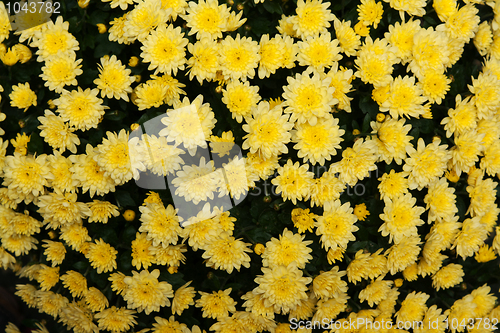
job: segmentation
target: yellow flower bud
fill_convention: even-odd
[[[378,113],[376,117],[377,122],[383,122],[385,120],[386,116],[386,115],[382,113]]]
[[[365,25],[363,25],[365,24],[361,21],[354,26],[355,33],[359,35],[360,36],[364,37],[368,36],[370,31],[370,27]]]
[[[135,219],[135,215],[136,215],[134,211],[132,210],[126,210],[123,214],[124,219],[129,222],[134,220]]]
[[[90,1],[91,0],[78,0],[78,3],[79,7],[84,9],[85,8],[89,5]]]
[[[215,90],[217,94],[218,92],[219,94],[222,93],[222,86],[217,86]]]
[[[107,28],[105,24],[99,23],[95,26],[97,26],[99,34],[103,34],[107,32]]]
[[[400,278],[395,280],[394,281],[395,286],[399,288],[400,287],[403,285],[403,279]]]
[[[17,54],[20,62],[23,63],[25,63],[30,60],[32,56],[32,52],[31,51],[28,47],[23,44],[17,44],[12,47],[12,48]]]
[[[168,269],[168,272],[171,274],[177,273],[178,271],[178,267],[174,266],[170,266]]]
[[[265,248],[265,246],[263,244],[259,243],[257,244],[256,244],[254,248],[254,252],[258,255],[260,255],[264,252]]]
[[[360,134],[360,131],[358,129],[354,129],[352,132],[352,134],[356,136]]]
[[[9,49],[5,54],[1,55],[1,59],[3,63],[7,66],[12,66],[16,64],[19,60],[19,58],[18,53],[11,49]]]
[[[139,62],[139,58],[135,56],[132,56],[129,61],[128,65],[131,67],[135,67],[137,66]]]
[[[133,123],[130,127],[131,131],[134,131],[140,127],[141,126],[137,123]]]
[[[51,98],[47,103],[50,109],[55,109],[56,107],[56,106]]]
[[[142,78],[141,75],[134,75],[135,79],[135,82],[140,82]]]

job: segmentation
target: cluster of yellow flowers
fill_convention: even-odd
[[[0,267],[12,270],[32,283],[18,284],[16,293],[27,305],[53,317],[75,333],[133,331],[138,314],[172,313],[168,319],[156,315],[148,328],[155,332],[201,333],[209,329],[216,332],[312,332],[312,327],[294,329],[286,319],[319,322],[325,320],[387,322],[424,321],[414,332],[444,332],[448,323],[460,323],[451,331],[492,332],[500,317],[497,298],[488,285],[479,286],[444,310],[428,302],[431,295],[417,290],[400,297],[400,286],[429,276],[434,291],[459,287],[468,273],[463,268],[463,261],[492,262],[500,252],[500,227],[496,226],[500,210],[496,202],[500,161],[500,2],[480,0],[433,0],[432,7],[441,22],[434,27],[424,23],[426,0],[385,0],[387,10],[399,12],[400,19],[379,38],[372,39],[369,32],[383,24],[384,4],[375,0],[360,0],[357,25],[337,18],[322,0],[298,0],[294,15],[280,17],[276,36],[262,35],[260,41],[239,34],[247,19],[216,0],[101,0],[123,14],[109,23],[109,40],[120,44],[140,46],[140,55],[123,64],[118,55],[101,57],[94,88],[81,89],[77,79],[83,73],[79,42],[63,17],[15,33],[18,43],[9,48],[0,43],[0,58],[5,67],[35,61],[42,64],[40,76],[48,90],[57,95],[38,118],[38,134],[52,150],[50,154],[29,153],[30,135],[20,134],[9,142],[0,139]],[[130,247],[133,272],[118,271],[118,244],[109,244],[87,230],[89,223],[105,223],[120,216],[120,208],[105,197],[146,171],[159,176],[172,176],[175,194],[196,205],[214,198],[214,193],[240,200],[260,181],[270,179],[283,201],[294,203],[288,228],[265,244],[248,244],[234,234],[239,221],[226,210],[208,205],[185,222],[173,205],[163,202],[157,192],[150,192],[140,207],[140,225]],[[231,274],[261,263],[250,260],[252,251],[262,259],[261,275],[255,276],[253,289],[235,293],[232,288],[210,292],[197,291],[190,281],[176,289],[160,277],[160,268],[176,275],[186,263],[185,252],[201,250],[205,266]],[[378,179],[378,193],[383,210],[378,231],[390,246],[372,252],[362,249],[348,259],[345,253],[369,213],[365,204],[353,206],[341,196],[347,188],[356,185],[382,164],[393,167]],[[430,143],[409,135],[412,128],[407,119],[433,119],[431,108],[448,100],[452,78],[447,71],[461,59],[465,47],[472,42],[484,61],[480,73],[471,79],[467,93],[450,97],[456,101],[438,125],[454,145],[449,147],[436,135]],[[128,131],[108,132],[100,144],[80,146],[88,131],[99,127],[111,99],[133,103],[141,111],[169,105],[157,135],[148,134],[132,137]],[[185,165],[186,153],[192,156],[209,141],[212,151],[224,157],[236,143],[232,130],[213,136],[217,120],[210,104],[177,80],[184,75],[200,84],[217,82],[220,99],[244,133],[241,139],[244,156],[232,158],[224,167],[225,173],[203,157],[195,164]],[[344,112],[356,116],[353,84],[367,86],[380,111],[367,134],[354,133],[355,141],[343,148],[346,131],[335,115]],[[127,305],[110,305],[110,300],[84,272],[63,269],[69,251],[81,256],[99,274],[107,276],[114,299],[122,299]],[[29,82],[14,84],[8,97],[11,106],[28,113],[42,106]],[[290,70],[282,95],[263,101],[253,80],[271,80],[277,71]],[[178,317],[189,307],[201,308],[200,317],[214,319],[210,327],[186,326]],[[470,203],[463,220],[459,215],[454,184],[463,179]],[[4,4],[0,2],[0,42],[11,38],[12,25]],[[314,257],[326,256],[330,267],[311,276],[305,269]],[[42,242],[43,261],[22,266],[22,257],[37,249]],[[144,82],[130,73],[139,62],[146,64],[151,77]],[[480,22],[479,9],[492,11],[492,20]],[[312,253],[314,233],[321,244],[323,253]],[[347,329],[342,325],[331,332],[366,332],[365,328]],[[339,60],[352,58],[352,68],[339,66]],[[356,296],[349,288],[359,283],[364,287]],[[309,170],[318,165],[326,169],[320,176]],[[384,332],[409,332],[402,328],[386,328]],[[406,69],[406,76],[395,75],[396,67]],[[5,330],[10,333],[20,331],[11,323]],[[359,304],[359,311],[353,312],[350,299]],[[93,202],[79,202],[86,192]],[[30,14],[20,13],[16,19],[21,22]],[[298,160],[287,159],[293,148]],[[49,332],[42,323],[35,332]],[[333,264],[343,262],[345,270]]]

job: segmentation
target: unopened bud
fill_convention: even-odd
[[[132,56],[129,61],[128,64],[131,67],[136,67],[138,65],[139,61],[138,57],[134,56]]]
[[[80,8],[84,9],[84,8],[88,7],[88,6],[90,2],[90,0],[78,0],[78,4]]]
[[[97,26],[99,34],[103,34],[107,32],[107,28],[105,24],[99,23],[98,22]]]
[[[256,244],[254,248],[254,252],[258,255],[260,255],[264,252],[265,248],[265,246],[263,244],[259,243],[257,244]]]

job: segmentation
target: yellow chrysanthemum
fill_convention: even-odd
[[[329,32],[323,33],[318,36],[310,37],[307,38],[303,41],[298,41],[299,52],[297,58],[300,66],[311,66],[316,71],[323,72],[325,68],[329,68],[335,65],[335,63],[342,59],[342,55],[340,53],[339,41],[336,39],[332,39],[331,35]]]
[[[73,133],[74,129],[69,127],[69,126],[61,117],[57,116],[50,110],[45,110],[44,116],[37,117],[41,124],[38,128],[41,130],[40,135],[52,148],[57,149],[62,153],[67,149],[75,154],[77,150],[76,146],[80,144],[80,141],[77,135]]]
[[[446,220],[451,220],[454,214],[458,213],[458,210],[455,204],[456,195],[454,194],[455,190],[454,188],[448,186],[448,184],[445,178],[441,178],[440,180],[433,183],[429,186],[428,193],[425,197],[423,201],[427,204],[427,208],[429,211],[429,222],[437,220],[439,222]]]
[[[478,75],[477,79],[472,78],[472,85],[468,85],[469,89],[473,95],[472,100],[477,109],[477,115],[479,119],[487,119],[492,117],[495,113],[497,108],[500,103],[500,82],[494,74],[490,72],[483,72]]]
[[[379,160],[384,161],[388,164],[394,160],[399,166],[407,156],[407,152],[412,146],[410,142],[414,137],[407,135],[411,129],[411,125],[405,125],[405,120],[403,119],[397,120],[390,117],[386,117],[384,122],[371,122],[370,124],[372,128],[377,134],[374,140],[378,147],[378,150],[380,155]]]
[[[398,322],[410,322],[422,320],[427,310],[426,302],[430,296],[422,292],[412,292],[406,296],[405,300],[402,301],[399,311],[395,313]]]
[[[328,8],[331,3],[324,3],[320,0],[298,0],[297,4],[296,13],[292,20],[293,28],[298,36],[303,39],[304,39],[310,36],[315,36],[327,32],[327,28],[331,26],[330,22],[334,20],[335,16]]]
[[[411,116],[417,118],[424,113],[424,108],[423,103],[428,99],[423,96],[423,90],[420,82],[415,83],[415,77],[410,77],[406,76],[403,78],[399,76],[393,80],[390,86],[389,96],[385,102],[380,106],[380,111],[385,112],[389,112],[392,118],[397,119],[404,116],[409,117]]]
[[[478,179],[475,185],[469,185],[466,189],[469,194],[470,199],[470,205],[468,209],[467,213],[470,213],[472,217],[479,216],[483,216],[495,203],[496,190],[498,183],[493,181],[491,178],[488,178],[483,180]]]
[[[488,52],[491,45],[493,41],[493,36],[492,29],[489,23],[485,21],[480,24],[476,33],[473,39],[473,43],[481,56],[485,56]]]
[[[477,15],[479,11],[473,4],[466,4],[465,6],[461,7],[458,11],[454,11],[446,20],[444,24],[437,27],[437,30],[445,31],[448,36],[452,39],[462,42],[468,43],[471,38],[473,38],[479,27],[480,17]]]
[[[407,63],[411,58],[412,54],[413,42],[413,38],[416,32],[418,32],[420,28],[420,21],[411,19],[407,22],[397,22],[393,25],[389,26],[388,32],[386,32],[384,36],[389,42],[392,47],[395,54],[401,60],[403,64]]]
[[[126,67],[117,59],[116,55],[112,55],[111,57],[105,56],[100,59],[101,64],[98,64],[99,74],[98,78],[94,80],[94,83],[100,91],[102,97],[122,99],[128,102],[129,100],[128,94],[132,92],[131,84],[134,82],[134,77],[130,75],[132,70],[124,68]]]
[[[5,7],[5,4],[2,2],[0,5],[0,43],[2,42],[9,37],[10,32],[12,29],[9,14]]]
[[[354,225],[358,219],[353,213],[353,208],[351,208],[349,203],[341,204],[340,200],[336,200],[330,209],[320,216],[315,224],[316,226],[316,234],[321,236],[322,245],[327,251],[331,248],[335,250],[339,247],[345,249],[349,241],[353,241],[357,238],[352,233],[360,229]]]
[[[417,237],[418,235],[417,227],[425,223],[420,219],[420,215],[426,210],[423,207],[415,206],[416,202],[416,198],[413,198],[410,193],[391,199],[385,199],[384,214],[380,214],[380,217],[384,222],[378,231],[384,236],[389,235],[389,242],[400,243],[404,238],[411,237]]]
[[[4,175],[2,185],[7,187],[15,192],[16,197],[12,197],[13,200],[18,199],[23,200],[27,203],[31,202],[34,198],[44,193],[44,186],[48,186],[50,179],[54,177],[50,172],[47,159],[47,155],[40,155],[36,157],[32,156],[22,156],[15,152],[14,155],[5,157]]]
[[[188,43],[187,39],[183,37],[184,35],[180,27],[173,28],[175,26],[162,24],[155,29],[152,33],[147,36],[141,47],[142,52],[140,56],[142,57],[144,62],[150,63],[148,70],[155,70],[154,74],[163,73],[176,75],[178,70],[183,70],[186,62],[185,52],[185,48]]]
[[[103,142],[97,146],[96,151],[97,153],[94,159],[105,173],[105,176],[111,177],[114,181],[116,185],[121,185],[131,179],[133,175],[131,167],[129,155],[128,134],[123,128],[118,134],[110,132],[107,132],[107,138],[103,138]]]
[[[268,34],[263,34],[259,43],[260,49],[259,51],[260,57],[258,75],[260,79],[268,78],[271,74],[275,74],[276,70],[283,65],[283,59],[284,55],[282,50],[286,48],[286,43],[282,36],[278,35],[270,39]]]
[[[185,284],[175,291],[174,297],[172,303],[172,312],[180,316],[184,310],[188,309],[190,305],[194,305],[194,298],[196,293],[194,287],[188,287],[192,281],[190,281]]]
[[[88,251],[85,256],[89,261],[92,266],[97,269],[97,273],[99,274],[104,272],[105,273],[112,271],[116,268],[116,255],[118,252],[110,245],[106,243],[101,239],[95,241],[95,243],[91,243]]]
[[[211,136],[211,131],[215,125],[216,120],[210,107],[207,103],[203,105],[203,98],[200,94],[191,104],[186,97],[183,103],[174,104],[175,109],[168,112],[166,117],[162,118],[161,121],[166,127],[159,132],[159,136],[165,136],[168,142],[173,142],[177,145],[182,145],[193,157],[198,147],[206,147],[206,140]]]
[[[336,37],[339,42],[339,46],[341,50],[341,52],[346,54],[346,56],[353,56],[356,54],[361,42],[360,41],[360,36],[356,34],[354,30],[351,26],[351,21],[341,21],[335,18],[334,23],[335,33]]]
[[[101,311],[93,316],[97,321],[99,329],[109,331],[113,333],[117,333],[129,330],[132,327],[138,323],[135,319],[135,311],[124,308],[118,308],[112,305],[111,307]]]
[[[469,218],[464,221],[461,229],[453,243],[452,249],[456,249],[457,255],[461,256],[464,260],[468,257],[474,256],[474,254],[484,242],[487,237],[487,231],[479,221],[479,217],[476,217],[471,219]]]
[[[128,45],[135,41],[135,37],[134,39],[133,36],[125,35],[125,26],[127,22],[127,17],[130,12],[126,12],[125,14],[120,17],[113,18],[113,21],[109,22],[110,26],[109,31],[108,29],[109,35],[109,40],[118,42],[120,44],[124,44]]]
[[[128,5],[132,5],[134,2],[134,0],[101,0],[104,2],[111,2],[110,5],[111,8],[115,8],[120,7],[120,9],[125,10],[128,8]]]
[[[447,66],[449,61],[450,49],[444,45],[448,45],[448,38],[444,32],[435,31],[432,27],[425,29],[421,28],[413,35],[412,58],[408,68],[416,75],[423,75],[425,70],[432,69],[442,73]]]
[[[421,249],[419,245],[421,244],[420,238],[412,236],[404,238],[398,243],[394,245],[386,251],[387,259],[387,266],[392,275],[404,270],[409,266],[417,262],[418,255]]]
[[[249,248],[250,244],[242,241],[231,236],[226,232],[220,234],[217,238],[207,242],[202,258],[207,259],[206,266],[224,270],[231,274],[235,268],[238,272],[242,266],[247,268],[250,267],[250,258],[245,252],[252,252]]]
[[[378,157],[376,153],[377,149],[375,142],[372,140],[366,140],[360,139],[355,142],[352,148],[348,147],[342,153],[342,160],[330,165],[329,172],[334,174],[339,173],[339,179],[343,182],[351,186],[355,186],[358,181],[370,175],[369,172],[374,170],[377,168],[375,164]]]
[[[69,125],[83,131],[88,129],[97,127],[105,112],[106,106],[102,105],[103,101],[99,98],[97,96],[99,92],[98,89],[92,89],[88,88],[83,90],[79,86],[77,90],[69,91],[65,90],[58,99],[54,100],[54,104],[58,107],[57,111],[62,119],[69,122]]]
[[[448,145],[440,145],[441,141],[439,138],[426,146],[423,139],[419,137],[417,148],[408,152],[409,156],[405,161],[403,168],[404,172],[408,173],[408,180],[409,188],[412,189],[418,188],[420,190],[431,183],[439,177],[443,175],[446,169],[447,163],[451,156],[451,153],[446,149]]]
[[[252,118],[248,118],[247,123],[242,126],[243,130],[249,134],[243,136],[244,141],[242,147],[244,149],[249,149],[252,154],[257,153],[263,158],[268,159],[281,153],[287,153],[289,149],[285,146],[291,139],[291,134],[289,131],[293,128],[293,124],[289,122],[289,116],[283,114],[279,106],[269,111],[269,103],[261,101],[252,113]]]
[[[404,20],[404,14],[405,12],[411,16],[423,16],[425,13],[426,0],[383,0],[389,3],[390,7],[394,9],[399,11],[400,15]]]
[[[230,16],[230,11],[226,4],[219,5],[218,1],[214,0],[208,0],[206,1],[202,0],[198,2],[191,1],[187,4],[190,6],[186,9],[186,14],[180,16],[187,22],[187,26],[190,28],[189,35],[196,34],[196,38],[200,40],[207,36],[211,41],[222,37],[222,32],[226,30],[226,25]]]
[[[177,244],[178,236],[182,229],[179,224],[180,218],[176,215],[176,211],[172,205],[170,205],[166,208],[161,204],[153,203],[149,203],[144,206],[139,207],[139,209],[142,214],[140,220],[142,224],[139,229],[140,232],[148,232],[148,239],[152,240],[154,246],[158,246],[160,244],[164,245],[173,244]]]
[[[52,266],[60,265],[63,261],[65,257],[66,253],[66,248],[65,248],[63,243],[59,242],[56,242],[48,240],[44,240],[45,244],[41,246],[45,248],[44,252],[43,252],[47,259],[48,260],[52,262]]]
[[[255,278],[255,282],[259,285],[253,290],[257,294],[262,295],[265,306],[273,306],[276,313],[280,312],[286,314],[291,310],[295,310],[300,304],[302,300],[306,300],[308,297],[306,293],[308,284],[312,282],[312,278],[302,276],[302,271],[297,268],[293,263],[287,266],[277,266],[270,268],[262,268],[263,275],[260,275]]]
[[[259,53],[259,46],[258,42],[252,40],[248,37],[242,37],[238,34],[235,39],[228,35],[224,38],[220,44],[220,61],[222,73],[226,80],[231,79],[235,80],[240,79],[243,81],[254,78],[255,74],[255,70],[258,66],[261,57]]]
[[[236,303],[230,295],[232,288],[228,288],[228,289],[210,293],[203,292],[199,292],[201,296],[196,302],[196,307],[202,308],[203,313],[203,317],[207,317],[215,319],[220,319],[229,315],[229,313],[233,313],[237,311],[235,307]]]
[[[313,165],[318,163],[324,166],[325,160],[330,161],[331,157],[337,154],[336,149],[340,149],[340,142],[343,141],[342,136],[345,132],[344,130],[339,128],[337,119],[330,115],[326,116],[328,117],[318,119],[316,124],[313,126],[308,123],[297,124],[296,129],[292,133],[292,142],[296,143],[293,148],[298,151],[297,156],[304,159],[304,163],[311,162]]]
[[[44,86],[48,87],[48,89],[57,93],[62,93],[65,86],[70,85],[76,86],[78,83],[76,79],[77,76],[82,74],[81,65],[82,59],[76,60],[76,54],[65,54],[60,51],[45,61],[45,64],[42,68],[42,74],[39,76],[45,81]]]
[[[83,275],[78,272],[70,270],[63,274],[60,278],[65,288],[67,288],[73,297],[84,297],[87,292],[87,279]]]
[[[232,115],[232,118],[237,120],[240,123],[246,118],[250,116],[253,109],[257,107],[257,105],[261,98],[258,93],[260,87],[256,86],[251,86],[249,82],[241,82],[238,80],[232,80],[222,91],[223,95],[222,102],[225,103]]]
[[[383,7],[381,2],[375,2],[375,0],[361,0],[361,4],[357,6],[358,16],[359,21],[363,22],[366,26],[373,25],[374,29],[376,29],[379,23],[382,18],[383,12]]]
[[[123,295],[124,300],[127,301],[127,308],[132,309],[137,309],[138,313],[144,311],[147,316],[153,311],[159,311],[161,307],[170,306],[170,301],[168,298],[174,297],[171,285],[167,282],[159,282],[158,279],[160,272],[157,268],[151,272],[143,270],[139,273],[135,271],[132,271],[132,276],[128,276],[123,279],[123,281],[127,286]]]
[[[373,281],[364,289],[359,293],[359,298],[361,302],[367,301],[369,306],[378,305],[381,301],[385,299],[387,294],[391,291],[391,288],[393,284],[393,281],[386,281],[379,278],[377,280]]]
[[[421,84],[423,95],[432,103],[440,104],[444,98],[450,87],[451,80],[443,73],[437,72],[432,70],[428,70],[424,72],[424,75],[419,80]]]
[[[463,101],[461,95],[457,95],[455,101],[456,99],[456,104],[455,109],[448,109],[448,117],[445,117],[441,122],[441,124],[445,125],[444,128],[446,131],[446,136],[449,137],[453,134],[461,135],[477,127],[477,109],[474,104],[470,97],[466,97]]]
[[[306,264],[313,258],[309,253],[313,251],[308,247],[313,241],[304,241],[304,237],[299,234],[293,234],[293,232],[285,228],[285,229],[279,239],[273,238],[268,242],[266,244],[266,248],[262,256],[263,260],[262,262],[264,267],[273,267],[279,265],[287,266],[293,262],[295,262],[298,268],[304,268]]]
[[[433,7],[440,20],[444,22],[447,21],[450,16],[457,11],[458,6],[457,5],[457,1],[455,0],[434,0],[433,3]]]
[[[283,87],[284,91],[283,95],[285,108],[285,113],[291,113],[290,121],[294,122],[303,123],[307,122],[312,125],[316,124],[318,118],[324,117],[330,113],[332,106],[339,101],[333,98],[334,88],[330,87],[331,77],[326,77],[322,80],[320,75],[315,72],[311,78],[312,70],[307,70],[301,74],[297,74],[295,77],[287,77],[288,85]]]
[[[63,22],[63,16],[58,16],[55,22],[48,20],[48,22],[41,27],[41,30],[36,32],[30,46],[39,48],[36,53],[39,55],[37,59],[38,62],[46,61],[60,52],[64,55],[74,54],[75,51],[79,50],[79,44],[76,38],[72,34],[68,32],[69,26],[69,22]],[[40,7],[39,10],[43,10]]]
[[[115,181],[110,176],[105,174],[105,170],[102,169],[94,158],[97,154],[94,147],[93,148],[89,143],[86,148],[86,154],[78,155],[71,155],[69,158],[73,165],[70,170],[73,174],[73,178],[79,181],[83,193],[89,191],[92,198],[95,194],[102,195],[115,190]]]
[[[189,69],[189,79],[192,80],[195,76],[201,85],[204,80],[211,81],[215,80],[216,76],[216,72],[220,69],[219,54],[219,44],[214,40],[205,38],[200,41],[198,41],[194,44],[189,43],[187,46],[189,51],[193,56],[187,60],[187,65]]]
[[[271,181],[273,185],[277,185],[276,192],[277,194],[281,194],[284,200],[291,200],[295,205],[298,200],[303,200],[307,199],[309,195],[309,191],[314,175],[312,172],[308,172],[308,165],[304,164],[302,165],[298,162],[293,163],[291,159],[288,159],[287,164],[278,168],[278,176]]]
[[[138,40],[143,43],[149,35],[155,28],[163,23],[167,22],[168,17],[172,10],[168,9],[166,10],[162,8],[162,2],[154,0],[138,0],[133,10],[132,10],[127,13],[123,28],[124,33],[123,36],[130,41]]]
[[[30,87],[28,82],[24,84],[21,83],[17,85],[12,85],[12,91],[9,97],[11,99],[10,104],[12,107],[16,107],[22,109],[23,109],[25,113],[30,106],[37,106],[37,97],[34,91]]]
[[[437,273],[432,276],[433,283],[433,287],[438,291],[441,289],[445,289],[450,288],[457,285],[463,281],[462,277],[464,276],[462,265],[456,264],[450,264],[441,268]]]
[[[69,225],[61,227],[61,233],[60,238],[66,242],[66,244],[70,246],[73,250],[80,251],[83,247],[85,243],[92,240],[88,234],[88,230],[82,225],[77,223],[74,223]]]
[[[497,257],[493,249],[486,244],[481,246],[478,250],[475,255],[475,258],[477,262],[482,263],[488,262],[496,259]]]
[[[61,155],[61,153],[57,151],[54,151],[54,154],[48,156],[48,160],[50,165],[50,171],[54,176],[51,181],[51,185],[54,191],[69,192],[75,192],[78,184],[78,179],[74,178],[71,170],[72,166],[72,162],[67,158]]]

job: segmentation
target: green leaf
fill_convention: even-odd
[[[74,264],[73,263],[73,268],[81,272],[85,271],[89,265],[89,262],[87,261],[79,261]]]
[[[136,206],[136,204],[132,198],[129,192],[121,190],[117,190],[115,193],[115,198],[118,205],[123,207],[130,206]]]
[[[32,132],[31,135],[30,140],[27,145],[28,151],[34,154],[36,153],[38,155],[43,154],[44,149],[43,146],[43,141],[37,132]]]
[[[105,113],[104,118],[113,121],[120,121],[124,119],[126,117],[127,113],[123,111],[120,111],[116,110],[114,111],[110,111]]]
[[[104,24],[106,24],[109,20],[108,21],[109,14],[108,12],[104,12],[104,11],[99,10],[97,11],[92,11],[92,12],[88,21],[88,23],[89,23],[95,26],[96,25],[99,23]]]
[[[370,124],[370,123],[372,119],[370,115],[368,114],[366,114],[364,118],[361,132],[366,133],[371,132],[370,129],[371,129]]]
[[[282,12],[282,10],[278,2],[276,1],[264,1],[264,3],[263,4],[265,9],[270,13],[274,13],[281,14]]]

